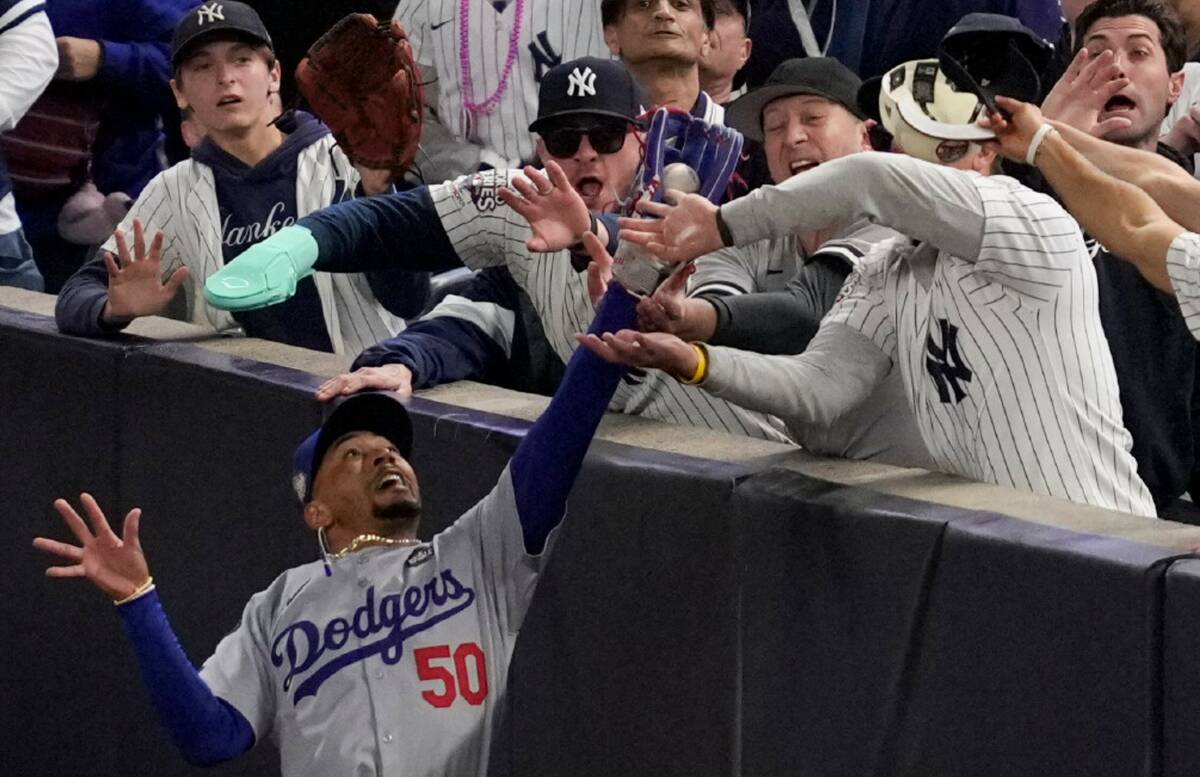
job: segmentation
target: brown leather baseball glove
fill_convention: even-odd
[[[317,115],[331,130],[345,153],[358,166],[391,170],[397,178],[409,169],[416,155],[421,132],[424,101],[420,74],[406,32],[398,22],[379,22],[370,14],[351,14],[341,20],[310,47],[308,55],[298,66],[296,76],[300,90]]]

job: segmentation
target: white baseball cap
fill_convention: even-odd
[[[964,154],[969,144],[994,139],[994,132],[975,123],[985,111],[984,105],[974,93],[959,89],[947,78],[936,59],[910,61],[897,66],[883,76],[878,85],[878,108],[880,121],[909,155],[936,163],[953,162]]]

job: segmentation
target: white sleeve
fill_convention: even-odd
[[[428,0],[400,0],[394,12],[393,19],[401,23],[409,39],[415,57],[420,65],[433,68],[432,58],[421,44],[428,36]]]
[[[1167,270],[1182,313],[1190,331],[1196,339],[1200,340],[1200,236],[1192,232],[1184,232],[1172,242],[1167,257]]]
[[[498,191],[503,186],[507,186],[512,177],[520,176],[520,171],[489,170],[430,187],[429,193],[447,236],[464,264],[471,270],[506,264],[506,254],[511,251],[525,253],[524,243],[533,235],[527,222],[498,198]]]
[[[984,231],[984,212],[980,194],[971,181],[978,175],[939,166],[899,154],[861,152],[826,163],[775,186],[764,186],[721,207],[721,213],[737,245],[745,246],[761,240],[845,225],[866,218],[917,240],[928,242],[945,252],[969,260],[978,254]]]
[[[26,16],[31,10],[44,5],[43,0],[20,0],[0,17],[0,79],[0,131],[10,131],[25,114],[53,79],[59,63],[55,38],[44,10]]]
[[[273,593],[277,594],[281,589],[274,587],[255,595],[245,606],[239,627],[222,639],[211,657],[206,660],[200,670],[200,676],[215,695],[230,704],[244,716],[254,730],[256,741],[262,741],[272,730],[276,710],[275,705],[274,682],[267,626],[267,613]]]
[[[824,322],[804,353],[797,355],[765,355],[716,346],[709,346],[709,373],[702,386],[713,395],[749,409],[780,416],[790,428],[810,426],[825,429],[862,403],[885,378],[893,361],[864,335],[840,323]]]
[[[161,269],[165,277],[185,263],[181,250],[181,241],[171,225],[177,213],[177,204],[170,191],[167,177],[172,172],[168,170],[155,177],[143,190],[118,227],[126,236],[126,241],[130,251],[134,251],[134,219],[140,219],[143,224],[147,245],[152,242],[156,233],[160,231],[164,233],[164,244]],[[117,255],[115,234],[103,244],[101,249]]]
[[[482,581],[480,594],[494,598],[492,610],[498,614],[500,627],[512,635],[518,631],[532,599],[537,582],[562,524],[552,530],[541,553],[533,557],[526,552],[523,533],[518,514],[511,474],[507,465],[493,490],[434,540],[443,548],[466,542],[478,580]]]

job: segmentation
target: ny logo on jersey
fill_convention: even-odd
[[[970,382],[973,374],[960,355],[957,342],[957,327],[950,323],[945,319],[937,319],[941,332],[942,347],[936,344],[931,333],[927,334],[926,349],[926,368],[933,378],[941,403],[960,403],[967,395],[961,383]]]
[[[198,24],[213,23],[217,21],[226,21],[221,3],[213,2],[205,5],[201,5],[197,10],[198,18]]]
[[[567,95],[581,97],[592,96],[596,96],[595,82],[596,74],[590,67],[585,67],[582,72],[577,66],[568,76],[568,90]]]
[[[555,51],[547,35],[546,30],[538,33],[535,40],[529,44],[529,50],[535,64],[535,82],[540,84],[544,75],[547,70],[556,66],[562,62],[562,54]]]

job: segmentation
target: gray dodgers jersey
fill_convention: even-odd
[[[465,776],[486,774],[489,742],[502,701],[508,666],[515,641],[555,532],[540,557],[527,556],[507,467],[492,492],[429,543],[413,546],[370,546],[333,561],[333,576],[326,577],[320,561],[289,570],[247,603],[240,627],[223,639],[200,673],[215,694],[236,708],[252,725],[257,741],[270,737],[280,748],[282,773],[291,777]]]

